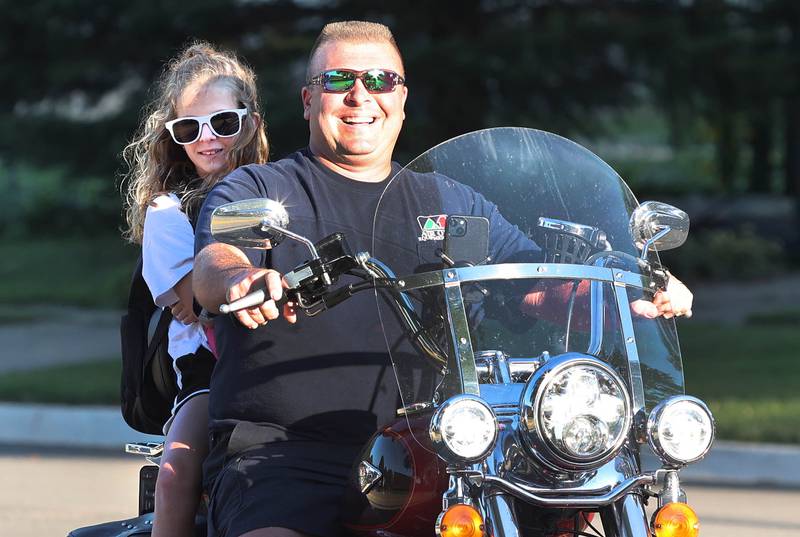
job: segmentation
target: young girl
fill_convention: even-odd
[[[164,426],[166,440],[156,487],[155,518],[152,535],[173,537],[194,534],[194,519],[200,498],[202,462],[207,452],[209,382],[214,360],[206,334],[194,311],[191,281],[194,241],[192,216],[199,208],[205,194],[215,183],[239,165],[267,162],[268,144],[256,94],[255,74],[234,56],[204,43],[195,43],[184,50],[168,64],[156,86],[156,94],[134,139],[125,149],[124,156],[128,165],[126,205],[127,220],[126,239],[142,245],[143,276],[157,306],[171,308],[174,318],[169,327],[169,354],[173,359],[179,393],[175,399],[171,417]]]

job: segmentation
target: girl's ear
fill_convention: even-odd
[[[255,123],[256,129],[260,128],[262,124],[262,119],[260,114],[258,113],[253,113],[252,115],[254,119]]]

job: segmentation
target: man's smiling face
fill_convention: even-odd
[[[402,126],[407,92],[405,85],[399,85],[390,93],[369,93],[361,80],[357,80],[351,91],[344,93],[327,93],[319,85],[304,87],[302,91],[304,114],[310,125],[310,148],[315,155],[337,166],[347,169],[387,166],[387,173],[394,147]],[[401,59],[392,45],[385,42],[359,42],[337,41],[323,45],[314,55],[311,72],[315,74],[331,69],[348,69],[359,71],[377,68],[387,69],[404,75]]]

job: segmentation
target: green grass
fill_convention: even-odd
[[[0,375],[0,400],[16,402],[39,403],[53,403],[77,405],[118,405],[120,401],[120,388],[121,360],[115,359],[87,363],[56,366],[29,371],[10,372]]]
[[[0,325],[21,324],[41,319],[41,317],[26,312],[10,311],[0,309]]]
[[[763,315],[744,326],[722,326],[681,321],[679,331],[683,353],[687,393],[697,396],[707,402],[715,416],[718,438],[748,441],[760,441],[800,443],[800,333],[797,322],[791,322],[797,315],[786,312],[771,317],[772,322],[767,323]]]
[[[121,307],[126,303],[129,283],[138,253],[138,248],[125,243],[119,236],[107,235],[100,237],[89,238],[85,237],[50,239],[3,239],[3,262],[0,266],[0,304],[29,304],[36,303],[68,305],[90,307]]]

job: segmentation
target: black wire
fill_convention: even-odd
[[[554,530],[548,529],[532,526],[521,526],[522,529],[538,532],[543,535],[547,535],[570,534],[585,537],[599,537],[598,535],[575,530],[559,529]]]
[[[581,511],[582,517],[583,515],[584,520],[589,527],[599,535],[602,533],[592,524],[585,511]]]
[[[532,526],[521,526],[522,529],[535,531],[545,535],[569,534],[586,537],[600,537],[602,534],[591,522],[588,517],[586,511],[580,511],[580,516],[582,516],[586,524],[595,532],[594,534],[577,530],[557,529],[554,531]],[[578,516],[577,514],[574,518],[577,527]]]

